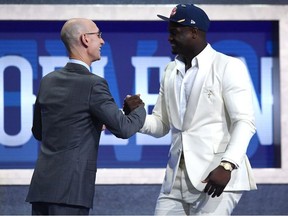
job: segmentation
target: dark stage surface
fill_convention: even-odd
[[[94,209],[90,211],[90,215],[153,215],[155,203],[161,186],[159,185],[96,185],[96,191],[94,201]],[[283,184],[283,185],[262,184],[258,186],[258,190],[245,193],[239,204],[234,211],[232,215],[288,215],[288,207],[287,203],[288,199],[288,185]],[[24,202],[28,190],[28,186],[1,186],[0,188],[0,215],[25,215],[30,214],[31,205]]]

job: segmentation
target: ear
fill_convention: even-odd
[[[86,34],[81,34],[80,39],[81,43],[86,47],[88,47],[89,39]]]
[[[194,38],[195,40],[198,36],[199,31],[198,30],[197,28],[192,28],[191,31],[193,40]]]

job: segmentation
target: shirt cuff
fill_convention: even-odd
[[[236,162],[230,159],[224,157],[220,160],[222,161],[226,161],[231,163],[235,165],[235,169],[237,169],[239,166]]]

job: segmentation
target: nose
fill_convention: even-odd
[[[103,38],[102,37],[100,42],[103,46],[105,43],[105,42]]]
[[[173,39],[173,36],[170,34],[169,33],[168,40],[170,43]]]

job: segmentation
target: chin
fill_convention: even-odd
[[[175,55],[179,54],[178,53],[177,51],[173,50],[170,52]]]

